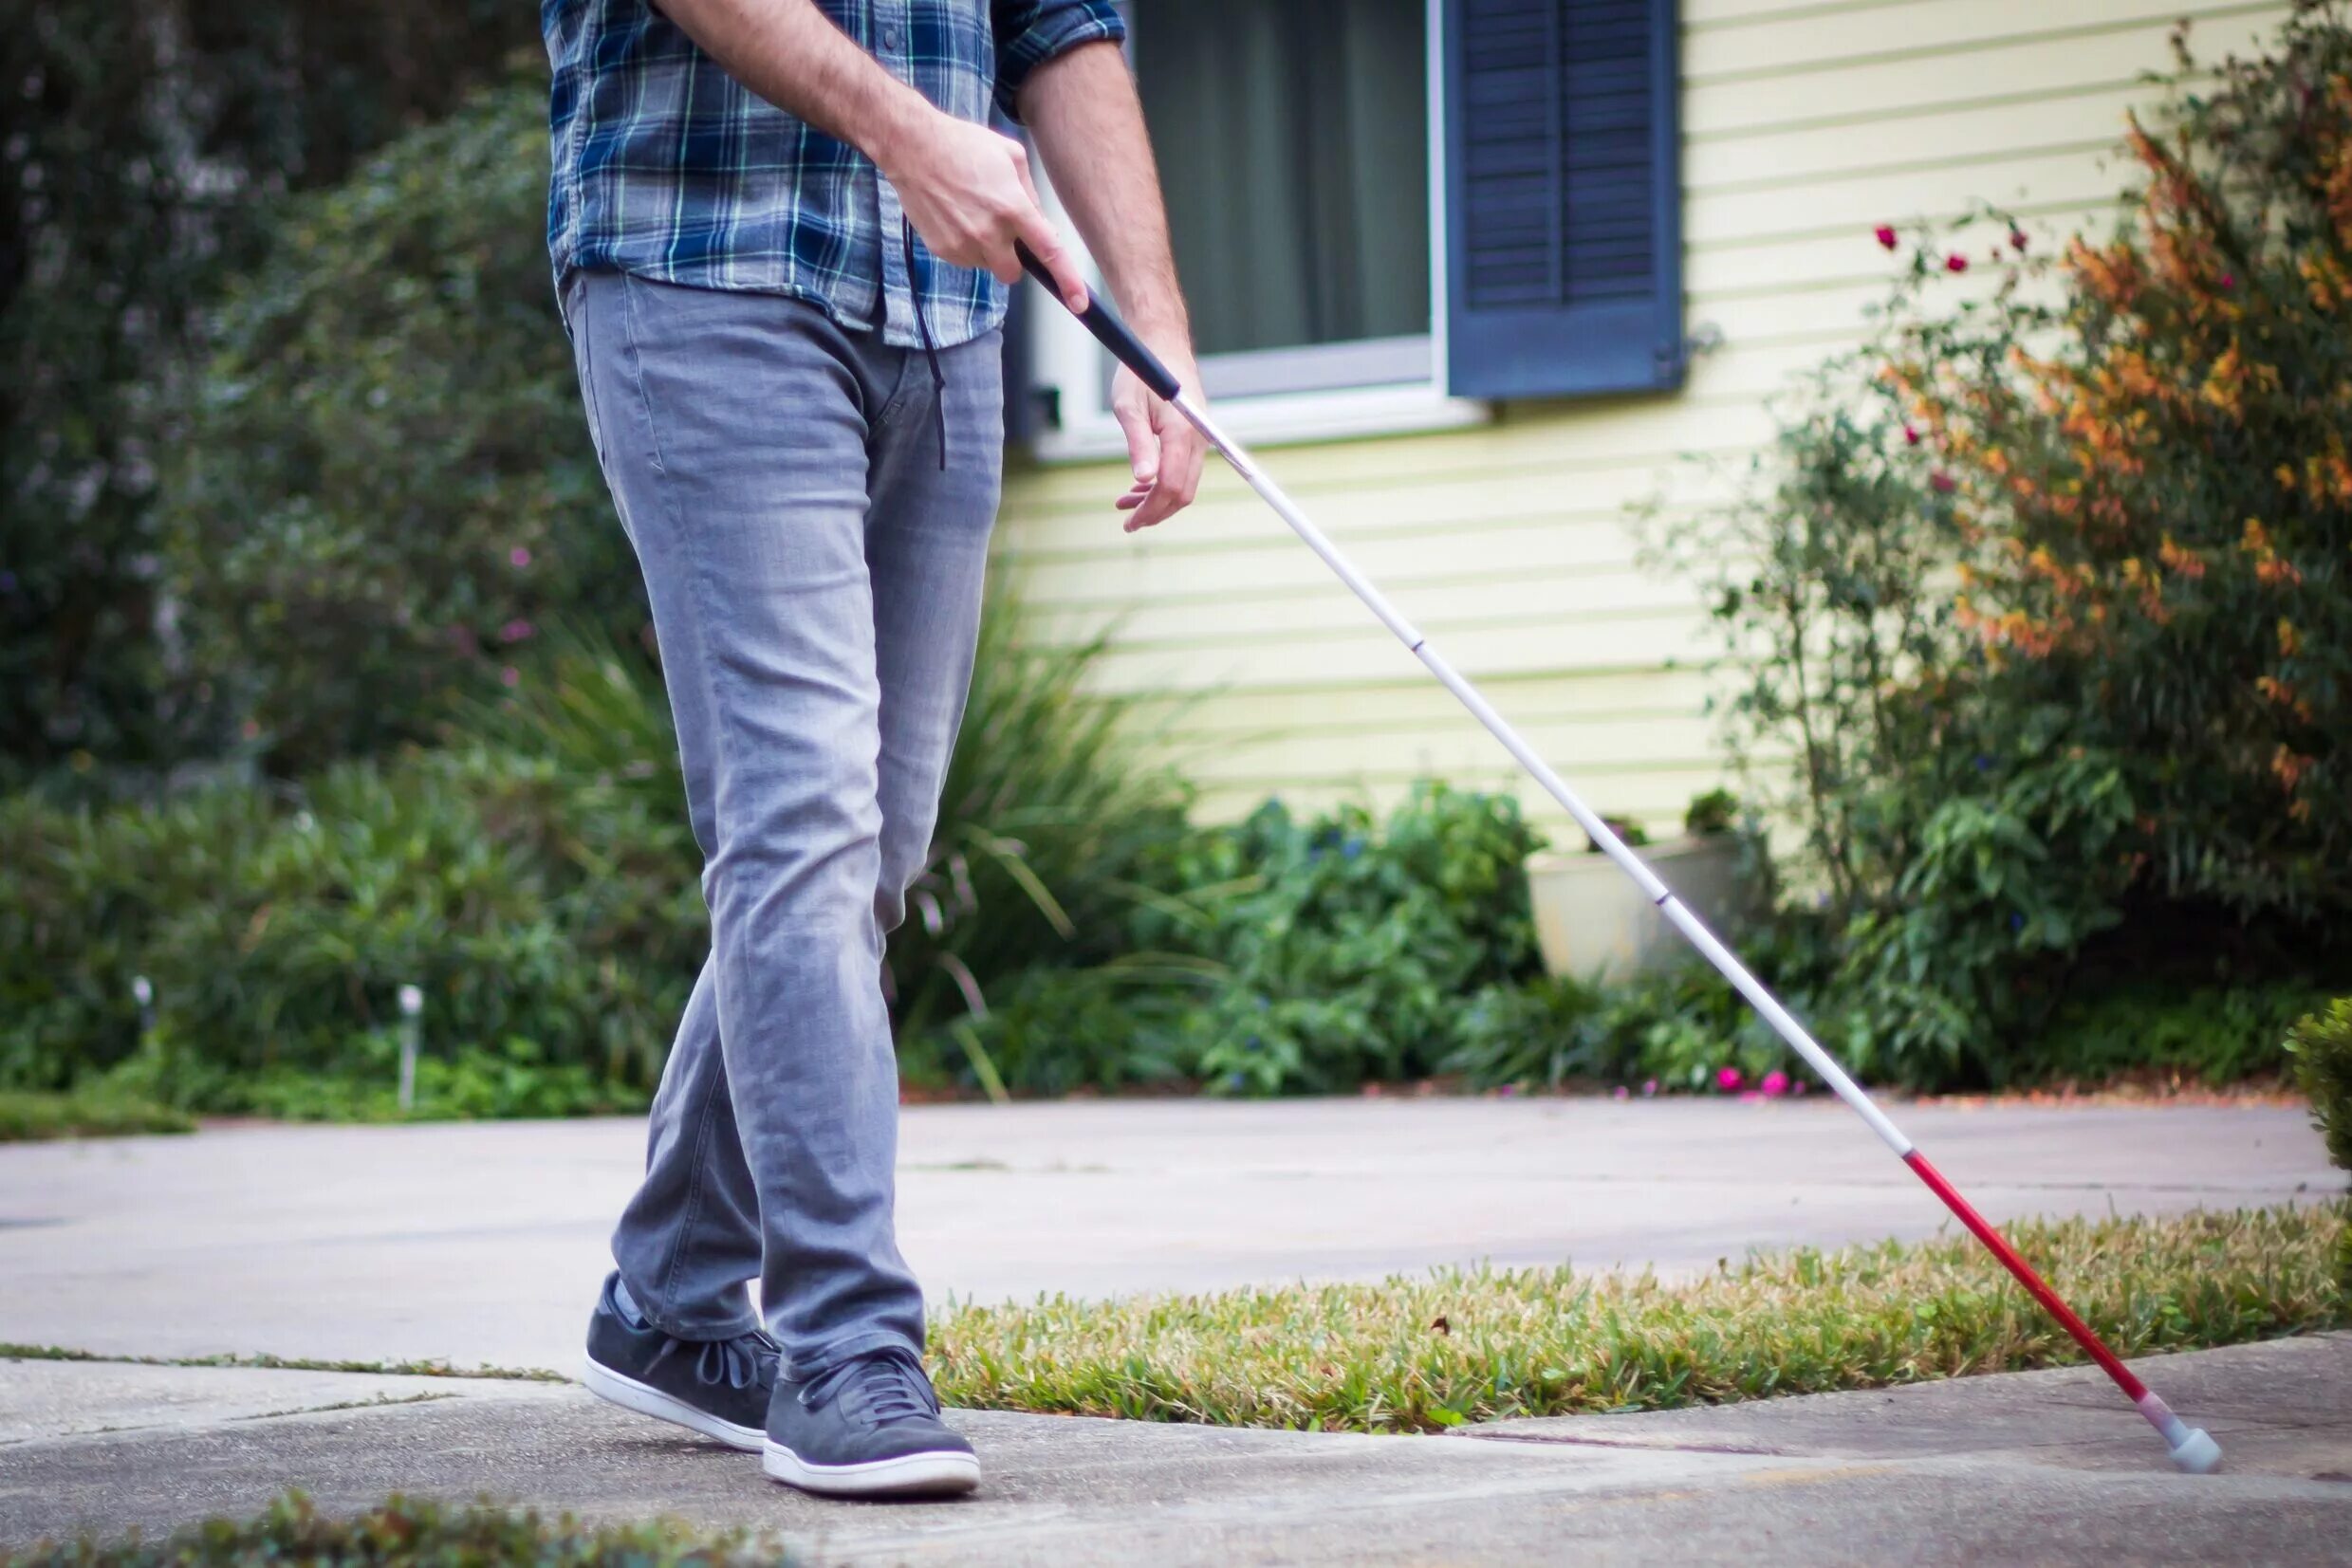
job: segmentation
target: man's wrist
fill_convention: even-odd
[[[895,187],[900,184],[899,175],[917,160],[933,136],[932,120],[940,113],[918,92],[894,81],[876,106],[871,127],[861,148]]]
[[[1149,302],[1126,314],[1126,321],[1135,333],[1159,351],[1180,353],[1189,358],[1192,352],[1189,318],[1179,304],[1172,307]]]

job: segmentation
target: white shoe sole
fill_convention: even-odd
[[[767,1441],[764,1428],[741,1427],[700,1410],[674,1396],[604,1367],[590,1358],[583,1362],[583,1384],[598,1396],[635,1412],[687,1428],[743,1452],[760,1451]]]
[[[817,1465],[803,1461],[787,1448],[769,1440],[763,1447],[763,1472],[771,1480],[815,1494],[841,1497],[916,1496],[950,1496],[972,1492],[980,1483],[980,1467],[974,1454],[953,1450],[916,1453],[886,1459],[837,1466]]]

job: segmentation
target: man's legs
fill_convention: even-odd
[[[750,1326],[741,1283],[760,1264],[768,1322],[804,1373],[873,1348],[920,1346],[921,1299],[891,1239],[897,1080],[880,993],[880,947],[923,858],[967,682],[1001,449],[995,339],[944,353],[953,470],[937,469],[928,373],[920,359],[840,331],[807,306],[595,276],[578,283],[568,303],[601,452],[652,592],[713,920],[714,954],[697,982],[654,1111],[647,1177],[615,1234],[615,1256],[641,1311],[667,1333],[715,1339]]]

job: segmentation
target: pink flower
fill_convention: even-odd
[[[527,640],[534,635],[534,627],[528,619],[516,618],[509,621],[501,628],[500,636],[502,641],[511,643]]]
[[[1930,485],[1937,493],[1946,494],[1953,493],[1957,488],[1955,480],[1948,473],[1939,470],[1931,476]]]
[[[1898,232],[1892,225],[1880,225],[1875,231],[1875,237],[1882,249],[1892,251],[1898,247]]]
[[[500,677],[502,684],[510,689],[519,687],[520,679],[520,671],[515,666],[507,666],[502,669]]]
[[[517,545],[509,550],[509,559],[511,565],[517,569],[528,568],[531,563],[532,557],[530,550],[527,546]]]
[[[1962,273],[1968,269],[1969,262],[1965,256],[1955,252],[1947,257],[1946,267],[1949,271],[1955,274]]]
[[[1515,1098],[1518,1093],[1518,1085],[1510,1083],[1503,1084],[1499,1091],[1501,1098]]]
[[[1644,1098],[1653,1098],[1658,1093],[1658,1080],[1654,1078],[1645,1080],[1640,1091]]]
[[[1630,1091],[1623,1085],[1617,1085],[1612,1092],[1612,1098],[1620,1101],[1628,1098]]]
[[[1727,1065],[1718,1071],[1715,1081],[1719,1090],[1726,1093],[1735,1092],[1740,1089],[1744,1081],[1744,1077],[1738,1068]]]
[[[2022,255],[2028,248],[2028,237],[2022,229],[2011,230],[2009,239],[2012,248]]]
[[[2225,290],[2233,288],[2235,282],[2234,274],[2230,272],[2224,272],[2219,279],[2219,286]]]
[[[1906,424],[1903,429],[1903,434],[1907,444],[1913,446],[1919,445],[1922,436],[1916,427]]]
[[[1775,1069],[1767,1073],[1761,1081],[1761,1089],[1764,1096],[1776,1098],[1786,1094],[1789,1087],[1789,1079],[1784,1071]]]

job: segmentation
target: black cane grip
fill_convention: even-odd
[[[1145,386],[1163,398],[1175,398],[1182,387],[1180,381],[1096,295],[1090,293],[1087,306],[1077,319],[1115,358],[1131,370]],[[1058,302],[1062,302],[1062,288],[1045,265],[1024,242],[1015,240],[1016,254],[1026,270]]]

